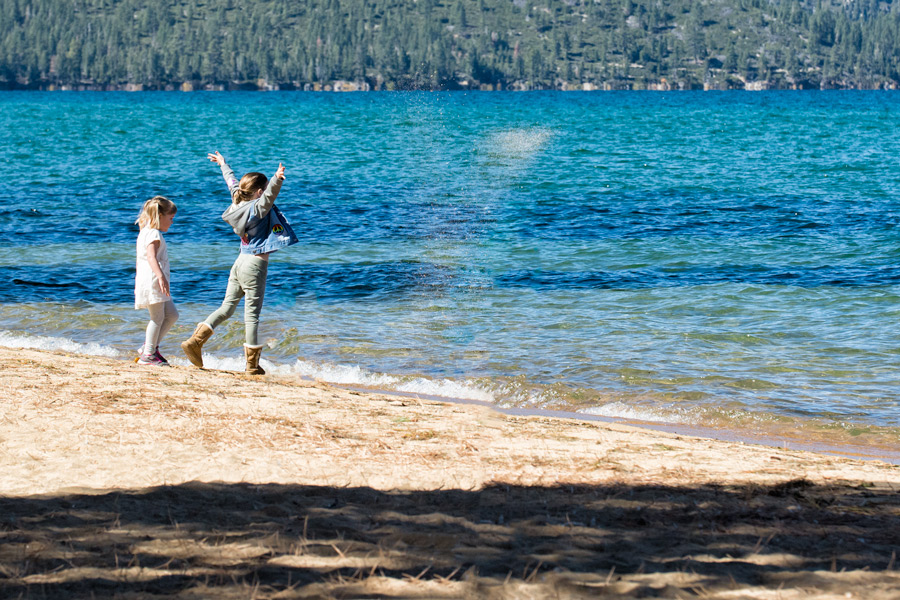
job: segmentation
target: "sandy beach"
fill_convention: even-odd
[[[182,367],[149,368],[118,360],[53,352],[0,348],[0,597],[53,598],[119,597],[124,598],[750,598],[900,598],[900,534],[900,466],[753,444],[713,440],[610,423],[548,417],[506,415],[482,406],[352,391],[288,376],[255,376]]]

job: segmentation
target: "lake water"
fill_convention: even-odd
[[[900,95],[889,92],[564,93],[0,93],[0,159],[7,173],[7,200],[0,208],[0,227],[8,250],[0,254],[0,345],[66,349],[129,358],[140,344],[148,313],[133,310],[135,218],[144,199],[160,193],[176,201],[180,212],[166,237],[172,264],[172,289],[182,317],[160,349],[175,362],[186,364],[177,345],[220,301],[239,245],[220,215],[230,200],[217,167],[205,159],[207,151],[220,150],[238,174],[255,169],[271,174],[282,160],[288,172],[278,203],[300,236],[300,244],[272,255],[261,330],[266,368],[347,384],[485,401],[504,407],[558,410],[779,436],[811,435],[821,440],[900,447],[900,140]],[[214,368],[243,368],[241,308],[206,346]]]

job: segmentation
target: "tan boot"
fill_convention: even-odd
[[[213,333],[213,329],[205,323],[201,322],[196,327],[191,337],[180,344],[185,354],[192,364],[201,368],[203,367],[202,351],[202,347],[206,341],[210,338]]]
[[[261,353],[262,346],[252,346],[244,345],[246,360],[246,367],[245,371],[247,374],[260,375],[266,374],[263,368],[259,366],[259,362]]]

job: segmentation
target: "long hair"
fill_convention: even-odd
[[[258,191],[265,189],[268,183],[268,177],[262,173],[256,172],[251,172],[243,175],[239,183],[238,190],[234,193],[233,202],[236,204],[251,200]]]
[[[176,214],[177,208],[174,202],[163,196],[155,196],[144,203],[140,213],[135,223],[139,225],[141,229],[149,227],[154,229],[158,229],[160,224],[159,221],[161,215]]]

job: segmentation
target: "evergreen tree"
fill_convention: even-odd
[[[178,3],[147,3],[136,0],[0,0],[0,88],[78,86],[106,89],[141,83],[147,88],[179,87],[185,81],[203,86],[254,87],[259,79],[284,87],[323,85],[342,79],[397,88],[450,88],[486,84],[520,88],[555,88],[561,81],[575,88],[586,82],[620,89],[660,82],[664,78],[675,87],[690,88],[702,82],[739,86],[758,79],[773,87],[805,86],[874,87],[900,84],[900,9],[877,1],[723,0],[712,4],[679,0],[458,0],[403,2],[380,0],[309,0],[299,5],[263,0],[237,5],[231,0],[182,0]]]

